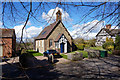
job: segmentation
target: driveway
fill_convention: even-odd
[[[71,61],[63,58],[56,58],[55,60],[55,64],[66,63],[70,62]],[[40,56],[36,56],[37,60],[48,60],[48,58],[46,57]],[[47,62],[48,64],[48,61]]]
[[[110,56],[106,58],[92,59],[86,59],[81,61],[77,61],[71,62],[68,64],[60,64],[56,65],[56,70],[57,70],[62,73],[63,73],[63,75],[59,77],[62,78],[67,79],[71,79],[75,80],[73,79],[86,78],[103,78],[107,79],[120,80],[120,56]]]
[[[103,78],[111,80],[111,79],[118,80],[120,79],[120,56],[114,56],[112,55],[106,58],[92,59],[86,59],[79,61],[71,61],[61,58],[57,60],[55,64],[50,64],[47,60],[47,58],[42,56],[38,56],[34,58],[30,58],[29,63],[30,67],[23,70],[20,69],[12,65],[18,66],[18,64],[16,63],[11,64],[13,65],[5,64],[2,65],[3,73],[3,79],[10,79],[12,80],[14,78],[16,80],[22,79],[25,80],[25,79],[28,80],[29,77],[30,79],[35,80],[42,79],[46,80],[50,79],[59,80],[75,80],[75,79],[79,80],[81,78],[95,78],[93,79],[99,78]]]

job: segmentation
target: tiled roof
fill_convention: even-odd
[[[15,34],[15,30],[13,29],[8,29],[0,28],[0,33],[3,33],[1,34],[0,35],[0,37],[13,37]]]
[[[102,28],[96,36],[98,36],[99,33],[103,30],[105,30],[109,35],[114,36],[117,34],[120,34],[120,29],[109,29],[111,30],[104,28]]]
[[[120,29],[111,29],[111,33],[110,31],[111,35],[120,34]]]
[[[56,21],[58,22],[55,22],[44,28],[42,31],[35,39],[43,39],[47,38],[47,37],[52,31],[55,27],[60,21]]]
[[[53,41],[58,41],[62,35],[62,33],[59,33],[55,40]]]
[[[111,30],[103,28],[106,32],[112,36],[115,36],[116,34],[120,34],[120,29],[109,29]]]
[[[56,21],[43,29],[39,35],[35,38],[34,37],[35,40],[40,39],[46,39],[52,32],[57,26],[60,22],[61,22],[63,26],[66,30],[71,38],[72,40],[73,38],[72,37],[67,30],[63,24],[61,20],[57,21]]]

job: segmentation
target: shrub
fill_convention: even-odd
[[[87,44],[83,45],[87,48],[91,46]]]
[[[111,50],[109,51],[114,50],[114,46],[112,45],[111,45],[107,47],[107,50]]]
[[[120,50],[120,36],[118,34],[115,39],[115,50]]]
[[[84,44],[84,39],[81,38],[77,38],[73,40],[74,44]]]
[[[26,53],[27,53],[27,50],[22,48],[21,50],[21,54]]]
[[[120,46],[116,46],[115,49],[116,50],[120,50]]]
[[[107,42],[102,45],[103,49],[109,50],[113,50],[114,48],[114,42]]]
[[[77,48],[80,50],[84,50],[84,44],[76,44]]]
[[[27,67],[28,66],[27,63],[27,57],[30,55],[28,53],[24,53],[20,55],[19,58],[19,62],[21,63],[22,67]]]
[[[113,42],[113,40],[110,36],[110,38],[106,37],[106,42]]]
[[[109,40],[107,36],[106,38],[106,42],[110,41]]]
[[[96,39],[92,39],[88,41],[90,42],[89,43],[90,47],[95,47],[95,45]]]

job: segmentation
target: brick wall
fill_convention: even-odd
[[[12,40],[12,47],[13,51],[12,52],[12,56],[17,56],[16,51],[16,38]]]
[[[3,56],[11,57],[12,55],[12,38],[2,38],[3,44]]]

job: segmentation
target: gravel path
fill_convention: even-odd
[[[58,58],[56,59],[55,60],[55,64],[66,63],[71,61],[63,58]],[[46,57],[40,56],[36,56],[37,60],[46,60],[47,62],[48,58]]]
[[[118,61],[114,61],[115,59],[113,61],[113,58],[108,58],[92,59],[88,59],[81,61],[70,62],[69,64],[60,64],[56,65],[56,70],[57,70],[65,75],[61,76],[60,75],[60,79],[61,77],[65,79],[67,78],[68,79],[72,79],[70,78],[74,79],[87,78],[102,78],[111,79],[116,80],[114,79],[119,80],[120,78],[120,66],[119,62],[120,62],[120,57],[116,57],[118,58],[117,59],[119,58],[119,60]],[[116,58],[115,56],[114,58]]]
[[[14,78],[16,80],[23,80],[27,79],[25,74],[26,73],[29,78],[33,80],[67,80],[78,80],[82,78],[92,78],[96,79],[97,78],[101,78],[107,80],[120,80],[120,56],[112,56],[112,55],[106,58],[92,59],[86,59],[79,61],[71,61],[61,58],[57,59],[55,64],[50,64],[47,60],[47,58],[42,56],[38,56],[33,58],[30,58],[28,62],[29,62],[30,68],[25,69],[25,73],[23,71],[23,70],[17,68],[13,66],[6,64],[4,64],[2,65],[3,69],[3,79],[7,79],[6,80],[10,79],[12,80]],[[13,65],[18,65],[17,63],[13,63]]]

